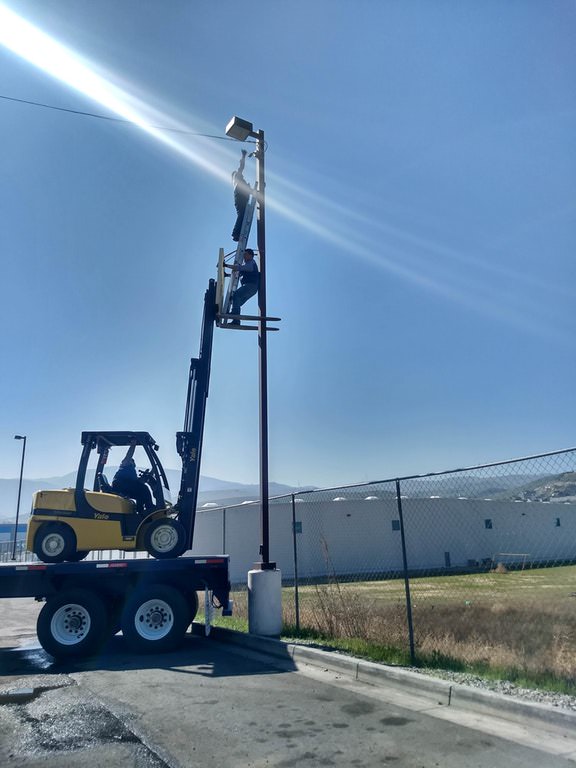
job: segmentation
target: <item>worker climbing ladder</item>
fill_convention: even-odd
[[[244,260],[244,253],[246,249],[255,209],[256,201],[255,188],[247,202],[237,247],[234,258],[234,264],[241,266]],[[239,269],[232,272],[224,300],[220,309],[221,314],[228,314],[231,308],[233,293],[237,289],[240,276]]]
[[[265,331],[276,331],[280,329],[265,325],[266,321],[279,321],[281,318],[265,317],[258,315],[231,315],[234,294],[238,287],[241,275],[240,268],[243,265],[258,195],[258,186],[256,182],[253,188],[246,183],[242,175],[245,152],[243,154],[238,171],[233,176],[233,180],[238,174],[245,190],[249,192],[244,211],[233,262],[226,263],[226,259],[233,253],[225,255],[224,249],[220,248],[218,264],[218,272],[216,292],[216,324],[222,328],[231,328],[237,330],[261,330],[261,323],[264,322]],[[226,269],[231,269],[234,265],[238,268],[232,270],[226,289]],[[246,320],[259,321],[260,325],[247,325],[242,322]],[[235,191],[235,204],[240,217],[241,210],[237,201]],[[237,231],[238,221],[234,227],[233,238]]]

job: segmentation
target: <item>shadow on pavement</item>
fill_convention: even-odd
[[[26,647],[0,649],[0,686],[4,676],[24,678],[42,675],[58,675],[97,670],[133,670],[164,669],[199,677],[232,677],[236,676],[276,674],[295,671],[296,667],[289,654],[272,659],[246,652],[239,648],[207,638],[188,634],[181,648],[173,652],[158,654],[136,654],[127,649],[122,635],[112,637],[99,654],[90,658],[66,661],[56,661],[36,643]]]

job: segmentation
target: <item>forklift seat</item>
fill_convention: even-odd
[[[109,483],[105,475],[101,474],[97,474],[97,480],[98,490],[101,492],[118,495],[113,489]]]
[[[104,474],[97,474],[97,485],[100,492],[111,494],[135,502],[131,497],[124,493],[122,493],[115,489],[110,484]]]

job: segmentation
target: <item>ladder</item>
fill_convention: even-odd
[[[239,266],[243,263],[245,250],[250,232],[256,203],[256,186],[247,203],[237,247],[233,263]],[[229,314],[231,308],[233,292],[237,289],[241,271],[237,270],[232,272],[224,300],[220,308],[220,314]]]
[[[225,268],[232,266],[225,264],[224,248],[220,248],[219,254],[215,301],[216,305],[216,324],[220,327],[237,330],[248,330],[259,331],[260,325],[245,325],[242,321],[267,321],[278,322],[281,318],[271,317],[262,318],[258,315],[230,315],[233,293],[237,288],[241,274],[239,270],[232,271],[226,292],[224,291],[225,285]],[[244,255],[247,245],[256,205],[257,183],[253,188],[245,210],[239,238],[234,257],[234,264],[241,266],[244,260]],[[266,326],[265,331],[278,331],[278,328]],[[228,320],[240,320],[243,324],[230,324]]]

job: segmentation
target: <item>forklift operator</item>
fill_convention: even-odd
[[[133,457],[137,443],[133,440],[113,479],[112,486],[113,490],[136,501],[137,508],[136,510],[137,514],[148,514],[154,511],[155,507],[151,492],[146,483],[139,478],[137,474],[135,462]]]

